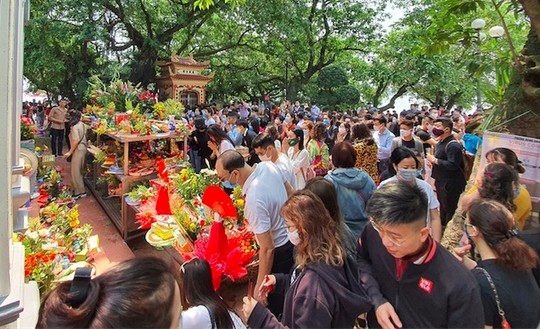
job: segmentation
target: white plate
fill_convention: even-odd
[[[26,163],[30,164],[31,168],[31,169],[24,173],[26,177],[27,176],[32,176],[35,172],[37,170],[38,166],[39,165],[37,156],[31,151],[27,149],[21,147],[20,152],[20,157],[23,158]]]
[[[160,237],[155,234],[153,229],[151,229],[146,233],[145,237],[146,241],[151,245],[155,247],[162,247],[169,246],[173,244],[175,240],[175,239],[174,235],[172,238],[165,240],[161,239]]]

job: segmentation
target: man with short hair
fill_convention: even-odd
[[[464,190],[467,182],[465,176],[462,151],[462,146],[453,136],[453,123],[451,119],[444,117],[439,117],[434,123],[432,134],[440,139],[435,148],[434,155],[428,154],[426,158],[432,165],[432,172],[431,176],[435,181],[435,186],[438,199],[440,203],[440,209],[441,221],[444,228],[449,220],[451,220],[456,209],[461,194]]]
[[[257,279],[255,284],[254,297],[266,305],[266,299],[259,290],[266,276],[272,273],[283,273],[288,274],[293,265],[293,245],[288,239],[286,226],[281,213],[281,208],[287,199],[286,182],[279,169],[272,163],[268,161],[259,163],[255,168],[246,164],[242,155],[233,149],[221,154],[217,160],[215,169],[220,180],[240,185],[245,199],[245,217],[248,221],[259,245],[259,265]],[[270,294],[268,297],[269,309],[277,316],[282,312],[284,295]]]
[[[235,146],[239,146],[241,144],[242,138],[242,137],[238,132],[236,128],[237,126],[237,121],[239,117],[239,116],[238,112],[233,110],[234,111],[229,111],[227,115],[227,123],[225,126],[225,130]]]
[[[310,117],[313,122],[316,122],[318,119],[320,115],[321,110],[320,109],[316,104],[312,103],[310,109]]]
[[[437,107],[431,107],[429,110],[429,116],[434,120],[436,120],[439,116],[439,111]]]
[[[430,153],[429,149],[436,147],[437,141],[431,136],[431,132],[433,125],[433,120],[427,113],[422,119],[421,126],[417,127],[415,134],[423,143],[424,153],[426,154]]]
[[[292,163],[288,156],[284,153],[278,151],[275,146],[274,140],[270,134],[266,133],[262,133],[253,138],[252,146],[261,161],[270,161],[274,163],[280,170],[285,178],[287,180],[295,191],[297,186],[296,181],[296,177]]]
[[[384,116],[380,115],[373,119],[373,126],[374,130],[373,137],[377,144],[378,148],[378,165],[379,175],[386,171],[390,163],[390,157],[391,153],[392,141],[395,135],[386,128],[387,120]]]
[[[410,120],[402,119],[399,124],[399,136],[393,139],[391,149],[392,151],[398,147],[403,146],[415,151],[424,159],[424,149],[422,143],[414,138],[413,133],[414,122]]]
[[[62,98],[59,103],[59,105],[51,109],[48,120],[51,122],[51,127],[50,131],[51,135],[51,153],[57,157],[63,157],[63,145],[64,133],[66,122],[66,116],[68,111],[67,107],[66,107],[69,101],[67,98]]]
[[[483,308],[479,288],[471,273],[450,253],[443,247],[433,240],[426,225],[426,218],[428,203],[426,195],[418,186],[399,181],[386,184],[374,193],[368,202],[367,209],[370,221],[362,233],[359,243],[360,278],[366,288],[374,307],[368,315],[368,326],[371,328],[380,326],[384,328],[484,328]]]

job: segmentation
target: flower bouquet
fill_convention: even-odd
[[[38,181],[40,184],[38,188],[39,197],[38,197],[37,201],[40,207],[44,207],[53,201],[60,204],[72,205],[74,204],[73,195],[71,188],[64,184],[60,171],[56,167],[50,166],[41,166],[38,171]]]
[[[92,236],[92,227],[87,224],[80,227],[78,205],[71,208],[53,202],[41,209],[39,218],[30,218],[28,229],[23,233],[14,233],[14,240],[22,243],[25,248],[25,279],[36,281],[42,294],[51,289],[54,283],[74,272],[74,264],[78,262],[92,262],[92,256],[98,249],[98,243],[97,236]]]
[[[119,132],[125,134],[131,134],[148,135],[152,133],[168,132],[169,128],[165,120],[173,116],[177,119],[181,118],[184,107],[182,103],[172,99],[157,102],[157,96],[153,92],[138,85],[133,85],[130,81],[113,80],[109,85],[105,85],[98,77],[92,77],[90,83],[90,88],[88,94],[89,103],[86,107],[86,114],[91,116],[92,126],[99,135],[108,132]],[[187,134],[189,130],[185,124],[175,123],[175,132]],[[160,120],[154,123],[151,119]]]
[[[21,141],[26,140],[31,140],[35,138],[37,132],[37,128],[30,118],[22,115],[20,117],[21,121],[20,130],[20,139]]]

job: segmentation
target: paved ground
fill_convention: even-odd
[[[169,252],[156,250],[145,241],[144,236],[129,241],[129,244],[124,242],[113,223],[109,219],[107,215],[91,193],[87,190],[88,196],[77,200],[79,207],[79,211],[81,224],[89,223],[93,228],[93,232],[99,236],[101,250],[96,257],[96,265],[98,274],[103,272],[113,265],[118,262],[136,257],[147,256],[157,256],[171,262],[172,266],[176,267],[180,266],[173,259]],[[65,183],[69,185],[71,183],[70,170],[70,163],[60,158],[56,158],[56,166],[62,170],[62,175]],[[32,200],[29,215],[33,217],[38,216],[39,210],[36,200]]]
[[[123,241],[115,226],[111,221],[100,205],[89,190],[87,188],[87,197],[77,200],[79,207],[80,221],[82,225],[88,223],[92,225],[94,234],[99,235],[100,245],[100,251],[95,258],[96,270],[97,274],[102,273],[118,262],[136,257],[153,256],[166,260],[170,265],[172,270],[177,274],[179,269],[181,260],[175,250],[171,248],[162,250],[158,250],[148,244],[143,236],[131,240],[127,243]],[[245,280],[239,283],[224,282],[220,290],[220,293],[226,302],[241,315],[242,297],[247,295],[247,290],[248,282]],[[58,157],[55,162],[55,166],[62,169],[62,175],[66,184],[71,184],[70,169],[70,163]],[[32,200],[29,215],[33,217],[38,216],[39,210],[36,200]],[[67,152],[66,148],[63,152]]]

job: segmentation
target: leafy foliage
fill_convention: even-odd
[[[337,88],[348,84],[348,78],[346,72],[339,66],[332,65],[321,69],[317,79],[317,83],[320,88],[327,90],[332,90],[333,88]]]

